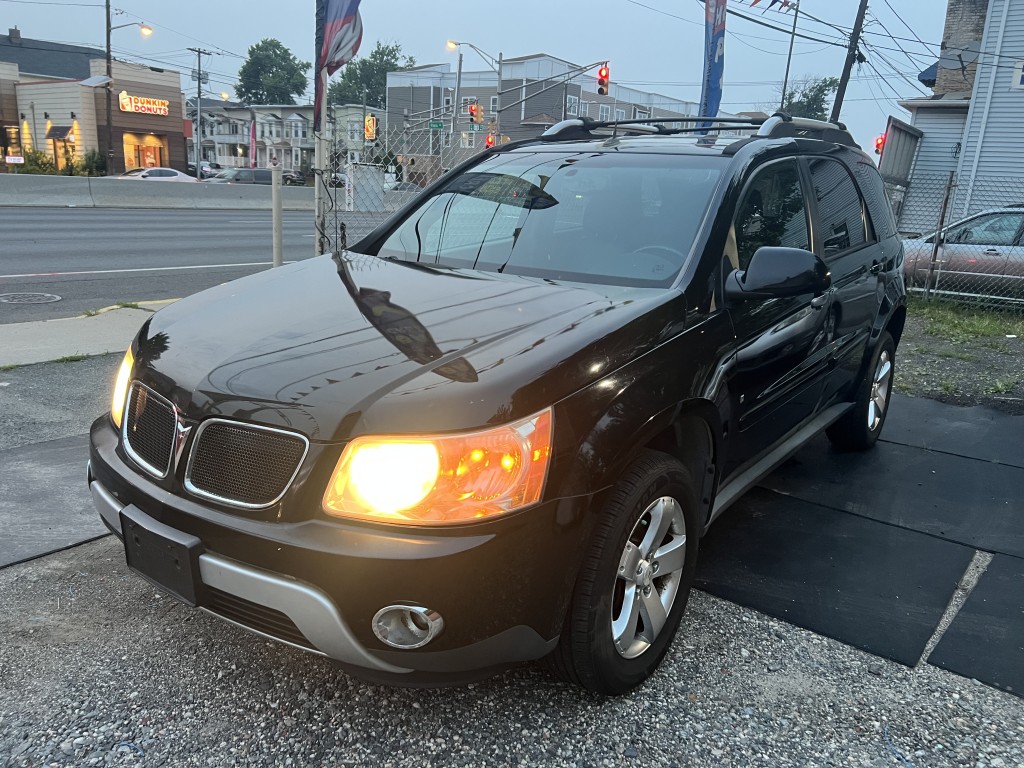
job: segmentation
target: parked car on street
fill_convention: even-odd
[[[934,233],[905,241],[904,275],[909,288],[922,289],[928,284],[930,272],[933,292],[938,295],[966,297],[999,303],[1024,302],[1024,207],[1015,205],[978,213],[949,225],[942,231],[936,261],[932,264]]]
[[[271,169],[228,168],[221,171],[211,178],[206,180],[206,183],[247,184],[255,184],[268,185],[272,184]]]
[[[150,168],[141,168],[133,169],[122,174],[116,178],[131,180],[137,180],[158,181],[165,182],[169,181],[176,182],[194,182],[198,179],[171,168],[156,167]]]
[[[201,161],[201,174],[199,178],[204,179],[211,178],[223,169],[218,163],[203,160],[205,161]],[[187,170],[188,174],[192,176],[196,176],[195,165],[194,163],[188,163]]]
[[[462,681],[523,661],[544,658],[554,673],[601,694],[622,694],[655,672],[676,634],[693,582],[701,536],[718,516],[768,472],[821,432],[842,450],[870,449],[884,428],[906,311],[901,243],[877,168],[841,125],[777,116],[748,122],[749,138],[709,140],[662,126],[569,119],[535,139],[495,147],[429,185],[351,249],[263,272],[182,299],[150,317],[133,340],[116,377],[110,411],[91,426],[89,482],[100,516],[123,542],[128,566],[175,597],[263,635],[331,657],[357,677],[409,685]]]
[[[300,169],[291,169],[282,171],[282,183],[286,185],[295,186],[304,186],[306,182],[305,174]]]

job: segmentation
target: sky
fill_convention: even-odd
[[[451,62],[454,71],[457,55],[446,48],[447,39],[471,42],[489,55],[512,57],[544,52],[580,64],[608,59],[612,82],[685,100],[699,101],[703,61],[703,5],[701,0],[521,0],[505,3],[483,0],[361,0],[364,35],[360,52],[368,55],[377,41],[396,42],[419,64]],[[244,0],[112,0],[116,24],[144,21],[154,28],[154,34],[143,39],[134,26],[113,31],[114,56],[184,71],[183,87],[193,91],[188,75],[196,61],[188,47],[202,47],[219,53],[203,60],[211,75],[210,90],[230,93],[249,46],[266,37],[277,38],[302,60],[313,61],[315,0],[267,4]],[[894,100],[932,93],[917,81],[917,74],[935,61],[943,28],[945,4],[910,0],[870,0],[865,35],[867,63],[855,68],[841,115],[860,144],[871,152],[875,137],[884,132],[887,116],[907,117]],[[729,7],[785,30],[770,29],[730,14],[727,24],[723,109],[732,112],[764,108],[777,101],[785,71],[793,14],[766,8],[768,0],[751,9],[749,0],[729,0]],[[0,32],[17,25],[24,37],[104,47],[104,3],[87,0],[0,0]],[[840,75],[845,57],[846,36],[856,17],[858,0],[802,0],[798,32],[818,40],[796,39],[791,78]],[[465,49],[465,69],[486,69],[486,64],[469,49]]]

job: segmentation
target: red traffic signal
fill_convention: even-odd
[[[492,134],[488,134],[485,140],[485,144],[487,148],[492,148],[495,144],[495,136]]]
[[[597,80],[597,91],[599,95],[608,95],[610,77],[610,70],[607,65],[603,65],[598,69]]]
[[[884,149],[885,144],[886,140],[886,133],[878,136],[875,140],[875,154],[881,155]]]
[[[475,124],[481,124],[483,121],[483,113],[478,103],[470,103],[469,107],[469,111],[471,122]]]

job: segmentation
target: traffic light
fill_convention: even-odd
[[[597,93],[600,95],[607,95],[609,91],[610,73],[609,67],[606,63],[599,68],[597,76]]]
[[[881,155],[884,149],[885,144],[886,140],[886,133],[878,136],[875,140],[875,154]]]
[[[487,148],[491,148],[495,146],[495,138],[494,134],[488,134],[485,140],[485,144]]]
[[[478,103],[473,102],[469,106],[469,111],[471,122],[475,124],[482,124],[484,118],[483,111]]]

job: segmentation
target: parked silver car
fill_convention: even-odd
[[[1010,206],[978,213],[949,225],[941,233],[939,248],[934,268],[931,263],[935,234],[904,240],[905,251],[904,274],[908,288],[925,289],[931,272],[931,289],[939,295],[964,296],[999,302],[1024,302],[1024,206]]]

